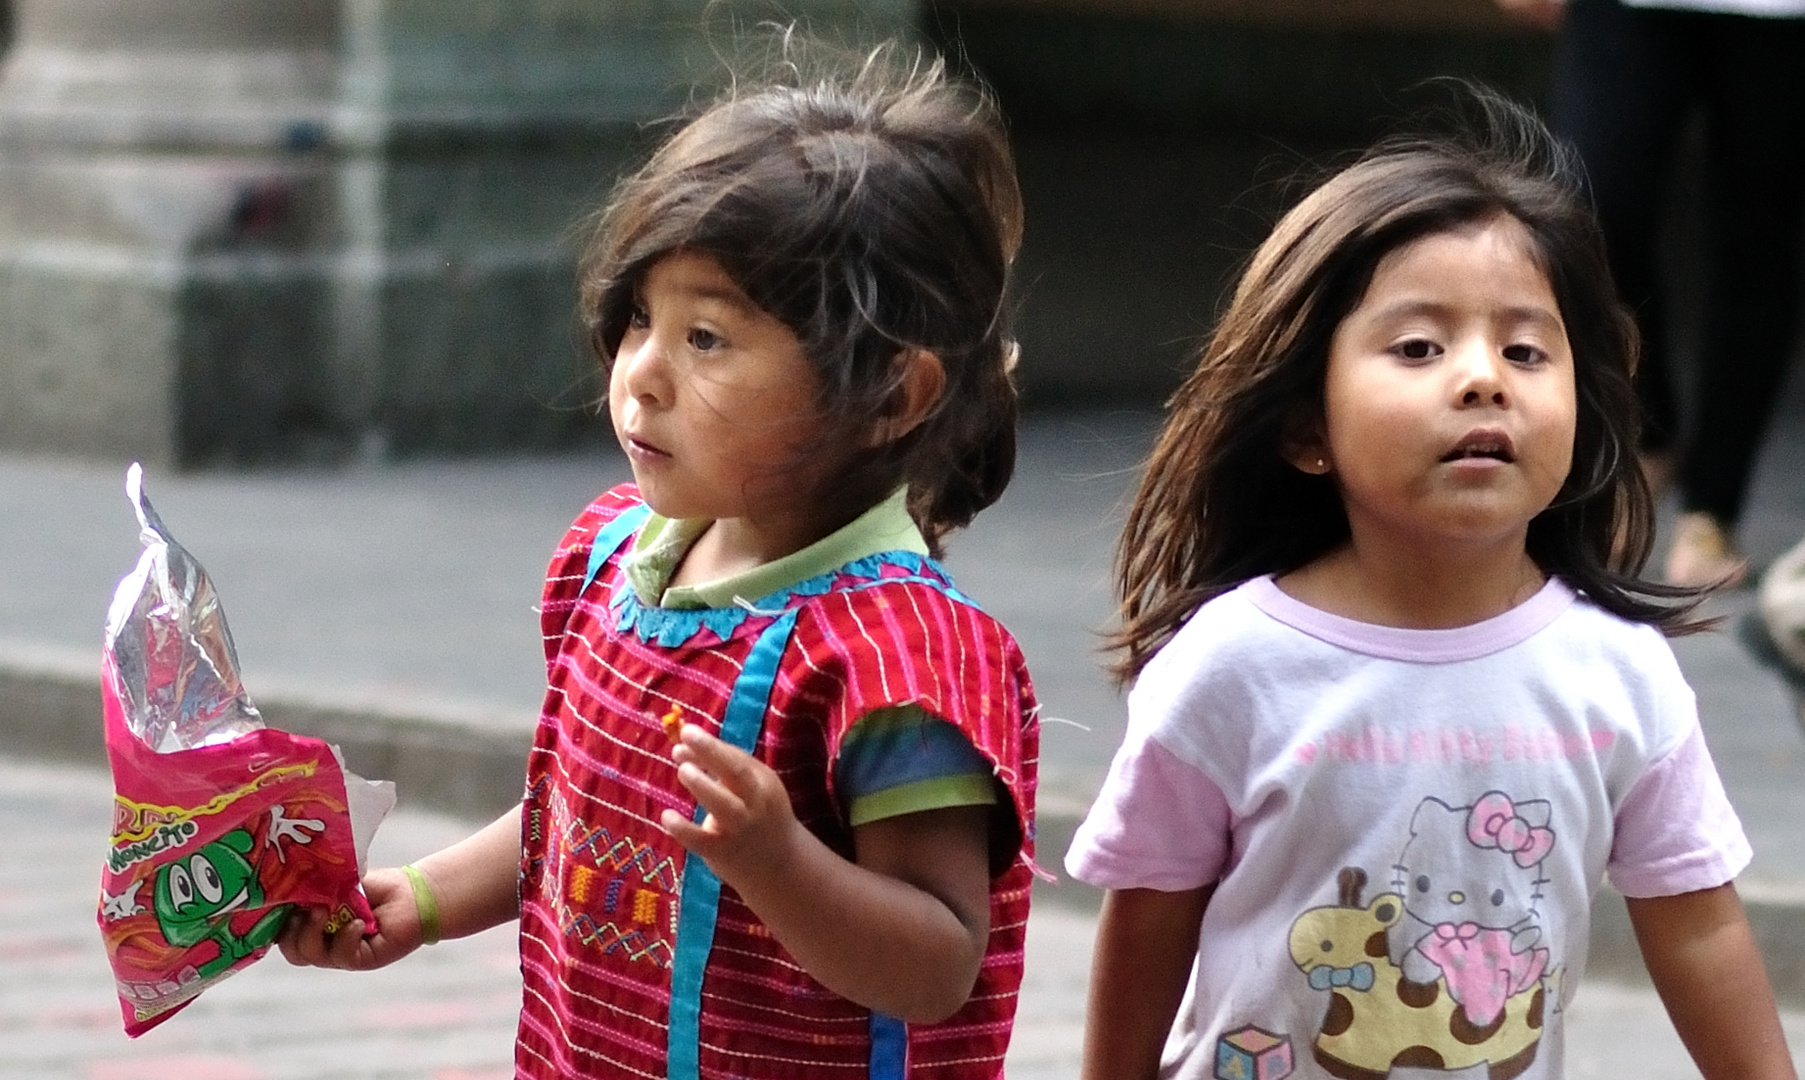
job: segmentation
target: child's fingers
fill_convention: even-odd
[[[692,724],[685,724],[681,730],[678,743],[673,749],[673,759],[680,767],[687,763],[698,767],[723,786],[737,792],[747,791],[754,783],[754,775],[759,765],[756,759],[747,753]]]
[[[679,765],[678,780],[717,821],[717,826],[730,829],[745,817],[745,804],[736,791],[693,761]]]
[[[276,940],[279,951],[289,963],[299,966],[325,966],[328,951],[325,930],[328,914],[325,910],[313,908],[297,908],[290,911]]]
[[[326,966],[349,970],[358,970],[370,966],[372,949],[364,937],[365,923],[361,920],[355,920],[325,938],[327,961]]]
[[[705,793],[687,780],[686,785],[715,813],[732,813],[739,818],[761,819],[787,816],[791,813],[789,794],[781,779],[768,765],[746,752],[696,730],[697,739],[690,736],[691,728],[686,727],[684,749],[690,752],[678,769],[681,778],[686,768],[699,768],[724,792],[731,796],[732,802],[722,803],[723,796],[710,792],[707,799],[702,798]]]
[[[693,850],[706,839],[706,834],[702,827],[676,810],[667,808],[660,813],[660,824],[663,829],[686,848]]]
[[[699,823],[672,808],[661,811],[660,826],[687,850],[701,857],[714,866],[724,858],[729,858],[753,831],[739,823],[725,823],[721,817],[711,812]]]
[[[745,830],[748,817],[746,806],[738,796],[694,762],[690,761],[679,765],[678,780],[695,798],[705,813],[702,820],[698,822],[674,809],[665,809],[660,816],[661,827],[688,850],[707,856],[718,848],[723,841],[728,841]]]
[[[364,937],[366,926],[363,920],[355,920],[333,933],[325,932],[330,913],[325,908],[292,909],[274,943],[285,959],[293,965],[359,970],[372,966],[375,951]]]
[[[795,821],[787,790],[776,773],[760,760],[692,725],[685,725],[671,757],[678,763],[677,780],[694,797],[705,815],[699,823],[673,810],[664,811],[659,824],[686,849],[704,858],[726,880],[731,873],[762,861],[787,833],[785,827]]]

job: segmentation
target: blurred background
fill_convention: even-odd
[[[913,37],[940,48],[995,87],[1013,126],[1029,213],[1020,292],[1025,388],[1033,406],[1157,402],[1211,319],[1223,284],[1287,198],[1289,178],[1364,142],[1401,114],[1409,88],[1437,74],[1478,78],[1529,102],[1546,96],[1552,39],[1507,21],[1488,0],[805,0],[782,5],[672,0],[13,0],[2,5],[7,50],[0,78],[0,449],[139,459],[190,468],[561,448],[599,436],[582,407],[598,391],[573,333],[571,275],[581,218],[652,141],[647,127],[719,77],[735,26],[792,16],[829,38]]]

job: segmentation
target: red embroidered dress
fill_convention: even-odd
[[[529,765],[523,829],[521,953],[525,984],[516,1075],[551,1078],[695,1076],[715,1080],[810,1076],[999,1077],[1021,978],[1029,890],[1037,732],[1034,697],[1016,644],[1002,626],[959,597],[936,562],[904,552],[864,558],[740,608],[683,610],[643,606],[622,579],[617,564],[631,537],[613,535],[644,512],[634,488],[625,485],[600,497],[574,523],[551,562],[542,608],[550,687]],[[833,849],[851,858],[851,832],[834,788],[832,764],[850,727],[872,710],[910,702],[956,725],[991,763],[1009,794],[1024,843],[1020,856],[992,880],[990,944],[972,999],[942,1024],[907,1026],[842,999],[807,975],[732,891],[657,826],[666,807],[694,815],[696,804],[677,780],[661,720],[675,705],[684,720],[720,732],[724,717],[762,697],[751,735],[756,755],[783,777],[799,819]],[[608,556],[585,589],[593,546]]]

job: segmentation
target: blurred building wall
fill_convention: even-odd
[[[771,5],[704,0],[13,0],[14,43],[0,72],[0,448],[134,458],[189,466],[339,458],[363,452],[463,452],[563,445],[599,429],[586,407],[601,390],[575,341],[572,268],[576,224],[647,141],[644,125],[683,104],[697,79],[717,78],[725,24],[767,15]],[[791,0],[783,9],[832,36],[912,33],[911,0]]]

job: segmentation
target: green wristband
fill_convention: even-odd
[[[416,907],[423,945],[434,945],[441,939],[440,914],[433,890],[424,873],[411,864],[400,867],[410,884]]]

